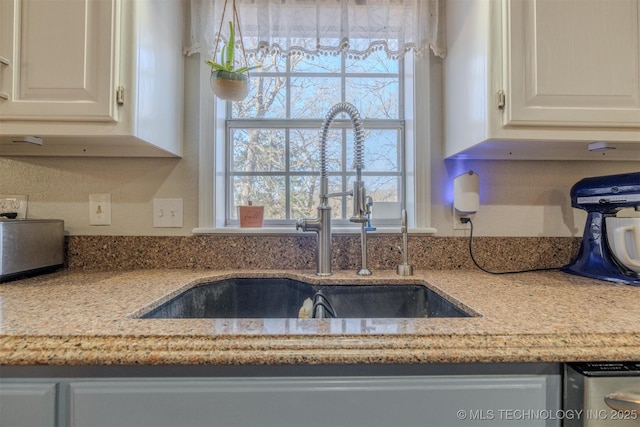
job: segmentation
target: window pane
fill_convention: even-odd
[[[261,73],[282,73],[286,72],[287,68],[287,59],[279,55],[272,55],[264,55],[260,60],[261,67],[252,72],[252,74],[258,75]]]
[[[232,151],[231,170],[235,171],[254,172],[285,171],[285,131],[282,129],[231,129]]]
[[[348,205],[352,198],[343,196],[344,197],[335,197],[329,198],[328,204],[332,207],[331,218],[342,218],[350,216],[350,210],[347,212],[346,208],[352,209],[352,205]],[[353,185],[347,187],[342,176],[328,176],[329,192],[333,193],[351,190]],[[347,206],[345,203],[345,199],[347,199]]]
[[[320,175],[314,176],[292,176],[290,179],[290,204],[291,218],[295,219],[305,217],[316,217],[316,209],[319,203],[320,181]]]
[[[290,68],[293,73],[339,73],[341,68],[341,56],[322,55],[322,56],[305,57],[303,56],[293,56],[290,58],[291,62]]]
[[[255,75],[251,75],[251,80],[249,94],[243,101],[236,102],[232,102],[232,117],[237,118],[281,118],[286,117],[286,102],[287,90],[285,77],[274,77]]]
[[[355,106],[359,109],[361,116],[365,118],[388,119],[399,119],[399,83],[397,78],[368,77],[364,78],[346,78],[346,100],[352,99]]]
[[[237,206],[242,205],[246,205],[250,200],[254,205],[261,206],[265,206],[265,217],[272,219],[286,219],[286,195],[285,178],[282,176],[234,176],[232,183],[233,197],[231,209],[231,218],[237,219]]]
[[[341,82],[340,78],[334,77],[291,77],[291,118],[323,118],[330,107],[341,100]]]
[[[290,153],[289,158],[290,166],[290,170],[294,172],[320,172],[320,154],[319,133],[319,129],[292,129],[290,132]]]
[[[372,198],[374,211],[376,202],[393,202],[400,201],[399,193],[400,187],[399,188],[400,176],[363,176],[363,181],[365,185],[366,195]],[[344,218],[349,219],[353,214],[353,197],[346,197],[345,214]],[[356,177],[352,176],[348,179],[347,189],[352,189],[355,178]],[[332,218],[341,218],[333,212]]]
[[[291,183],[291,218],[310,217],[315,217],[317,213],[316,210],[320,200],[320,175],[313,176],[292,176],[290,181]],[[343,213],[344,208],[348,219],[351,215],[352,205],[352,198],[344,196],[342,197],[333,197],[328,200],[329,205],[332,209],[332,218],[344,218]],[[351,190],[353,186],[352,182],[349,182],[349,186],[343,185],[343,178],[339,176],[328,176],[329,188],[329,192],[334,193]],[[347,198],[347,204],[344,203]]]
[[[343,149],[347,147],[343,147],[343,130],[334,128],[329,130],[327,134],[325,158],[326,156],[326,167],[328,172],[338,172],[342,171],[343,166]],[[351,164],[346,165],[348,171],[351,167]],[[318,170],[320,169],[320,165],[318,165]]]
[[[399,194],[398,194],[400,187],[400,177],[396,176],[367,176],[362,178],[365,183],[367,194],[369,196],[373,199],[374,207],[376,202],[395,202],[400,201]]]
[[[373,73],[394,74],[398,74],[399,70],[399,61],[388,60],[384,50],[379,50],[374,52],[373,52],[365,59],[355,59],[347,57],[345,60],[345,71],[348,73]],[[351,42],[353,46],[353,39]]]
[[[368,131],[365,128],[364,153],[364,170],[368,172],[385,172],[398,171],[400,167],[399,165],[400,159],[400,149],[399,132],[394,129],[388,130],[380,129],[376,129]],[[353,148],[350,148],[347,152],[347,164],[350,168],[353,163]],[[353,147],[353,133],[347,131],[347,141],[348,147]]]

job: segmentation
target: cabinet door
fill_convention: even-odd
[[[52,383],[0,383],[0,427],[55,427],[56,423],[56,385]]]
[[[559,408],[560,379],[556,376],[435,376],[431,377],[324,377],[268,378],[113,380],[77,382],[70,383],[70,426],[103,427],[118,425],[142,427],[183,426],[214,426],[308,427],[333,426],[370,427],[435,426],[444,427],[465,426],[544,427],[559,426],[559,420],[530,414],[546,410],[554,414]]]
[[[1,0],[0,26],[0,56],[6,60],[1,66],[0,91],[4,94],[0,100],[0,120],[69,120],[113,121],[116,117],[114,86],[116,67],[114,56],[116,33],[115,23],[116,5],[115,0]]]
[[[640,22],[639,0],[507,0],[507,47],[507,84],[505,124],[514,125],[617,127],[640,127]]]

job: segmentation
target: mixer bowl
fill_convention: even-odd
[[[608,244],[614,257],[620,264],[637,273],[640,273],[640,218],[608,217],[605,219]]]

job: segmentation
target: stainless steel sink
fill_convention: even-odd
[[[141,316],[146,319],[171,318],[297,318],[301,307],[308,297],[314,303],[312,311],[316,317],[362,318],[414,318],[437,317],[470,317],[471,315],[440,295],[421,285],[315,285],[295,280],[283,278],[234,278],[203,284],[187,290]]]

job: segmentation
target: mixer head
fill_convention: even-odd
[[[640,211],[640,172],[585,178],[579,181],[571,188],[570,194],[573,207],[585,210],[591,212],[614,213],[623,208],[628,207],[633,207]]]

